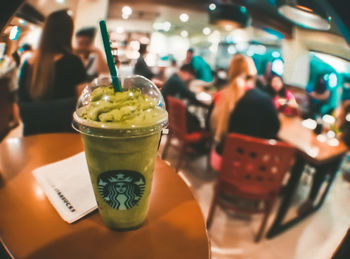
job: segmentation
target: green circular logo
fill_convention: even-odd
[[[145,188],[145,177],[140,173],[135,171],[123,170],[111,170],[103,173],[99,175],[97,180],[99,193],[107,204],[108,204],[113,208],[119,210],[126,210],[131,208],[135,206],[143,196]]]

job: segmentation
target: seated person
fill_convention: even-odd
[[[317,80],[314,89],[310,92],[308,93],[309,103],[309,117],[316,118],[316,117],[321,115],[321,107],[328,102],[330,96],[330,92],[327,86],[327,84],[323,78],[323,75],[320,75]]]
[[[257,77],[256,86],[258,89],[266,91],[267,86],[269,81],[270,81],[273,74],[272,73],[272,63],[270,62],[269,61],[266,65],[264,72],[262,75]]]
[[[163,85],[161,92],[166,102],[167,95],[181,99],[188,103],[186,105],[192,104],[207,107],[206,105],[197,100],[195,94],[188,89],[188,84],[191,80],[195,78],[195,71],[190,64],[182,65],[178,72],[173,74]],[[200,124],[198,118],[194,115],[188,112],[187,111],[188,128],[188,132],[192,132],[200,129]]]
[[[213,74],[210,65],[200,56],[198,56],[194,55],[194,50],[191,48],[187,50],[186,54],[186,58],[184,62],[184,64],[190,64],[195,69],[196,73],[195,78],[201,80],[205,82],[209,82],[213,81]]]
[[[144,59],[147,53],[147,45],[143,44],[140,44],[139,54],[140,54],[139,58],[138,58],[133,71],[134,74],[143,76],[151,80],[155,75],[148,66],[145,61],[145,59]]]
[[[224,141],[227,133],[231,132],[238,133],[261,138],[276,138],[280,126],[277,111],[270,97],[262,91],[254,87],[256,74],[256,70],[254,62],[251,58],[238,54],[232,60],[228,72],[228,78],[229,82],[227,86],[216,95],[210,117],[210,127],[214,136],[215,145],[215,150],[212,150],[212,157],[215,161],[210,161],[215,170],[219,170],[221,165],[221,156],[223,151]]]
[[[96,30],[92,26],[88,28],[84,28],[80,30],[76,33],[76,40],[77,44],[75,52],[81,59],[84,65],[86,71],[87,77],[87,81],[91,81],[96,78],[101,74],[105,73],[109,73],[108,67],[104,57],[101,51],[94,47],[94,41]]]
[[[19,80],[18,94],[20,113],[24,126],[24,135],[54,132],[63,132],[72,131],[71,122],[76,100],[76,95],[82,86],[82,84],[86,79],[86,75],[84,67],[80,58],[72,53],[72,49],[71,42],[73,30],[73,21],[71,17],[64,11],[57,11],[49,15],[44,26],[39,47],[34,56],[24,63],[21,69]]]
[[[166,67],[165,72],[164,70],[164,75],[166,79],[170,78],[173,74],[178,72],[177,62],[173,57],[170,62],[171,64],[170,66]]]
[[[213,85],[216,90],[221,90],[227,83],[227,73],[226,69],[220,68],[214,72],[214,80],[212,85]]]
[[[282,78],[281,77],[277,75],[273,75],[268,84],[267,85],[266,90],[267,92],[273,99],[274,104],[277,110],[287,115],[296,115],[298,111],[298,105],[293,94],[288,90],[287,90]]]

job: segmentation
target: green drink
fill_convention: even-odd
[[[105,223],[109,228],[122,230],[133,229],[142,225],[147,215],[149,197],[151,190],[155,158],[157,153],[161,130],[167,122],[167,115],[164,105],[164,101],[158,89],[148,79],[138,76],[125,79],[122,92],[114,92],[113,88],[107,83],[97,82],[92,87],[85,89],[80,99],[74,118],[73,126],[82,134],[87,162],[89,169],[92,184],[100,213]]]

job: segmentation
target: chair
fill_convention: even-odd
[[[164,159],[166,157],[168,149],[171,144],[171,139],[176,138],[179,142],[179,146],[173,146],[178,149],[180,153],[175,168],[176,172],[180,168],[184,155],[189,149],[189,145],[194,144],[202,143],[204,141],[209,141],[211,137],[210,133],[207,131],[199,131],[187,133],[187,128],[186,107],[184,103],[180,100],[176,98],[172,97],[167,97],[168,110],[169,114],[169,134],[165,145],[163,154],[162,158]]]
[[[281,188],[283,179],[285,175],[294,163],[295,149],[288,144],[273,140],[268,140],[256,138],[238,134],[229,134],[226,138],[223,155],[222,164],[217,181],[207,220],[207,228],[209,229],[212,223],[216,206],[220,205],[224,208],[250,214],[263,213],[263,219],[259,230],[255,238],[255,243],[261,239],[268,218]],[[232,202],[232,198],[237,198],[237,197],[245,199],[253,202],[253,206],[243,208]]]
[[[23,130],[23,135],[26,136],[34,134],[46,133],[59,132],[74,132],[71,125],[72,121],[72,117],[76,103],[76,99],[73,97],[69,97],[63,99],[49,100],[30,102],[20,102],[19,105],[20,115],[23,122],[24,129]]]

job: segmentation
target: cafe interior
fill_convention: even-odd
[[[11,0],[1,4],[0,17],[0,258],[200,258],[303,259],[350,258],[350,95],[350,22],[346,0],[56,0]],[[113,158],[104,160],[105,154],[88,153],[95,133],[72,115],[75,109],[94,101],[90,86],[111,75],[115,92],[115,78],[124,85],[128,78],[138,74],[146,78],[149,96],[158,100],[158,108],[167,111],[168,119],[162,124],[160,140],[132,149],[113,152]],[[100,159],[105,164],[129,160],[130,165],[108,169],[134,170],[146,160],[150,168],[150,186],[139,180],[136,184],[140,195],[150,191],[149,206],[146,219],[133,230],[111,229],[103,215],[102,203],[117,213],[134,212],[125,218],[137,217],[133,209],[142,207],[140,197],[128,203],[119,199],[116,206],[101,188],[118,180],[125,184],[137,178],[100,178],[99,189],[95,189],[92,175]],[[153,158],[148,159],[152,143],[157,153],[153,172]],[[105,146],[121,139],[109,133]],[[41,94],[50,80],[54,81],[50,91]],[[50,60],[45,63],[45,41]],[[48,43],[60,50],[49,50]],[[98,191],[103,197],[104,201],[97,199]],[[118,150],[126,141],[114,146]],[[34,85],[42,87],[34,93]],[[109,98],[104,96],[95,105]],[[73,22],[70,33],[68,20]],[[60,23],[58,14],[65,17]],[[62,39],[67,31],[66,44]],[[68,118],[62,114],[68,110]]]

